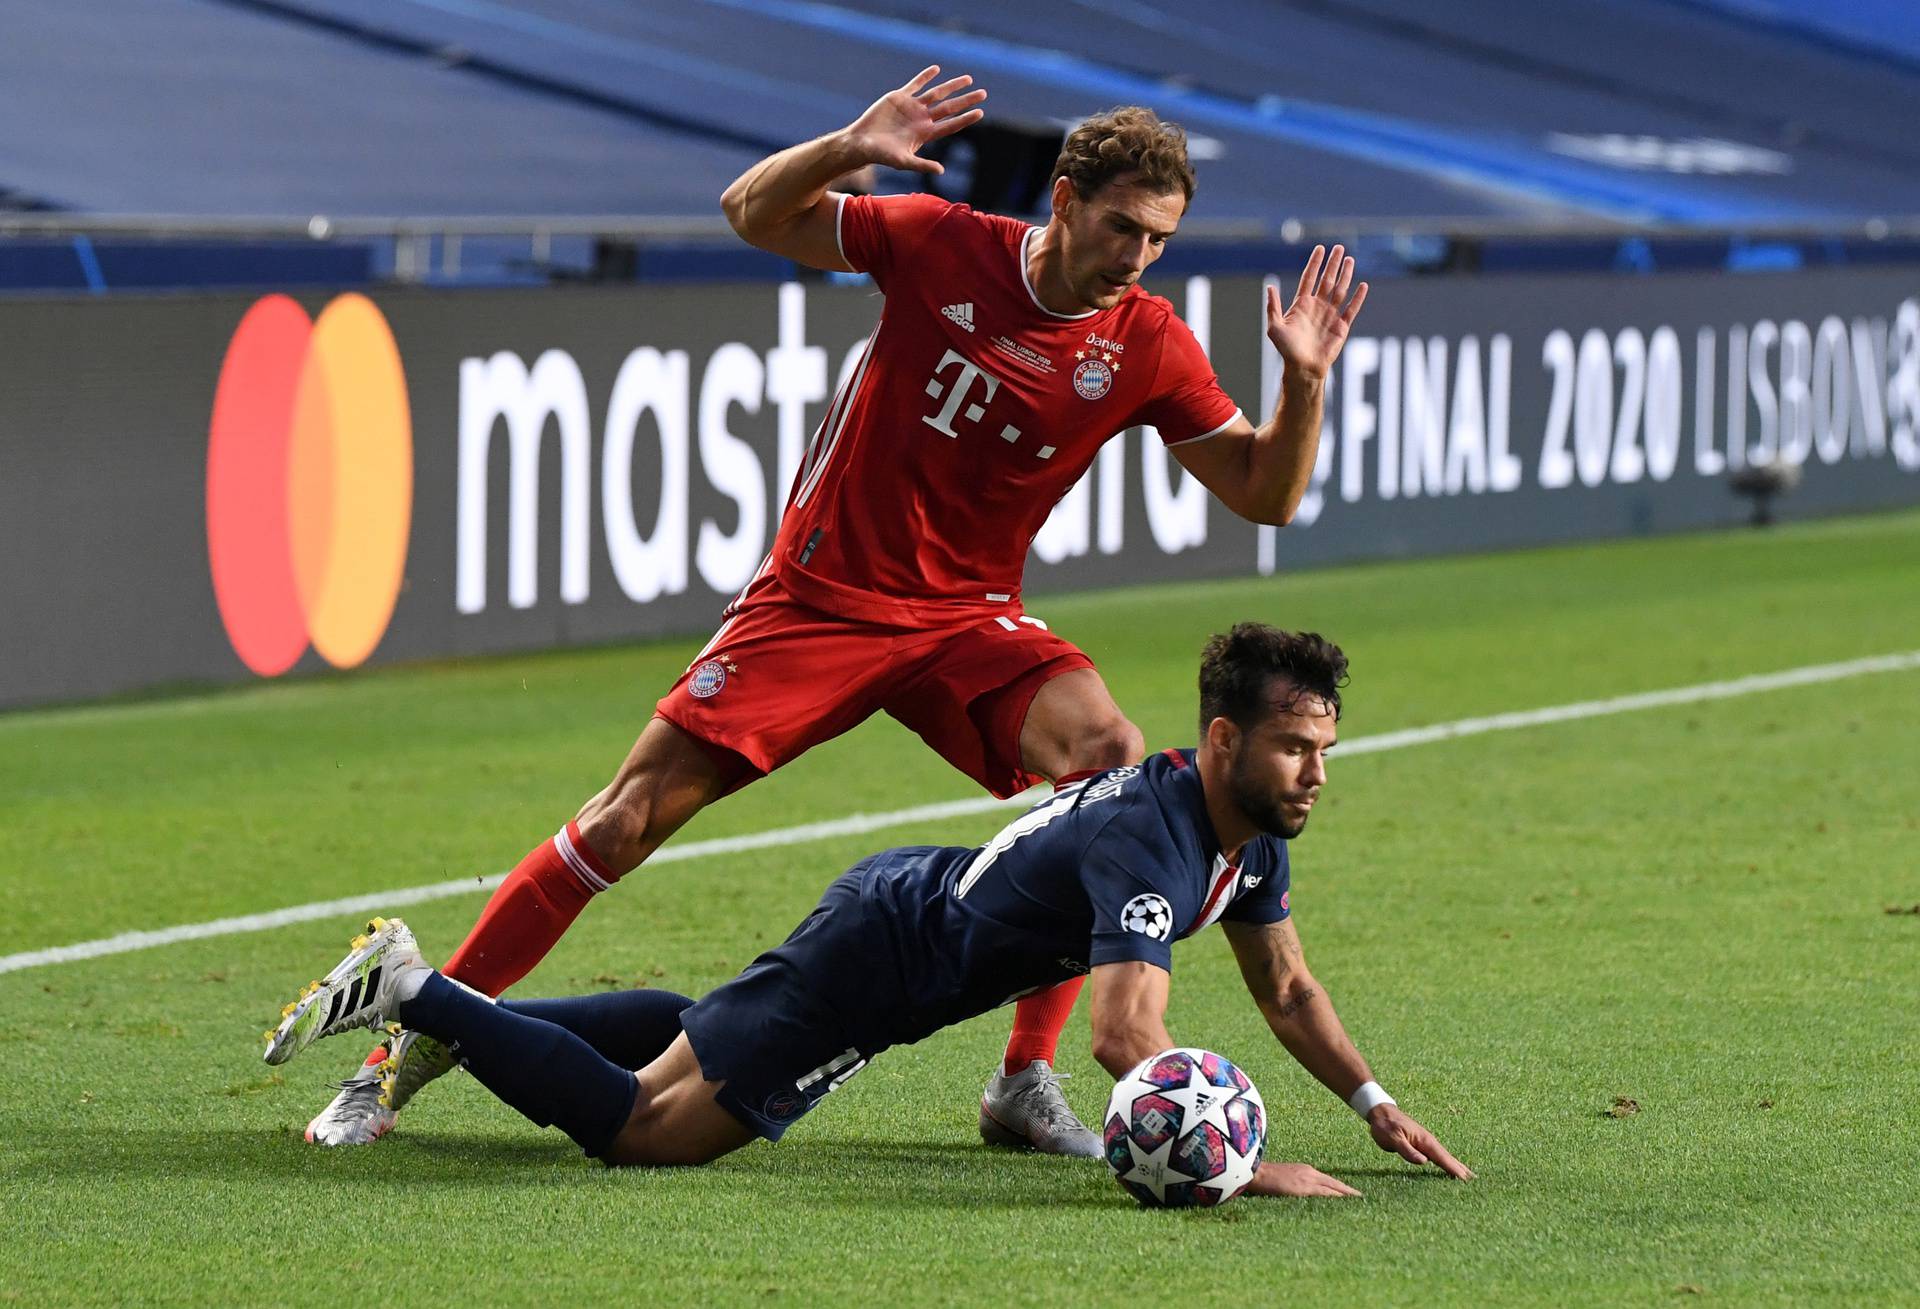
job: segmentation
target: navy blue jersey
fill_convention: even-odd
[[[1115,769],[1063,789],[977,848],[909,847],[886,851],[861,862],[830,885],[816,908],[785,941],[680,1014],[706,1080],[723,1083],[716,1100],[754,1131],[771,1140],[889,1046],[910,1043],[1018,997],[1110,962],[1141,961],[1171,970],[1171,943],[1222,919],[1266,924],[1288,918],[1289,869],[1286,842],[1263,836],[1246,844],[1238,867],[1225,861],[1214,837],[1192,752],[1167,751],[1140,765]]]
[[[1171,971],[1171,943],[1222,919],[1252,923],[1273,923],[1289,916],[1289,862],[1286,842],[1265,835],[1246,844],[1237,865],[1227,863],[1212,832],[1192,751],[1165,751],[1138,765],[1110,770],[1063,789],[1016,820],[981,848],[907,847],[873,857],[847,876],[857,885],[867,935],[892,958],[843,961],[835,970],[860,969],[858,987],[830,985],[840,998],[858,994],[864,1050],[921,1039],[934,1031],[1107,962],[1142,961]]]

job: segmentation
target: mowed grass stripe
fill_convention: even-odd
[[[1364,737],[1340,744],[1343,755],[1369,754],[1483,734],[1722,699],[1920,668],[1920,651],[1910,651],[1713,682],[1466,719]],[[0,956],[0,973],[156,948],[188,941],[265,931],[309,921],[381,911],[494,889],[505,878],[504,873],[482,878],[462,878],[159,929],[133,931],[84,942]],[[921,805],[875,814],[860,814],[752,833],[667,846],[651,858],[651,865],[799,844],[1018,807],[1031,803],[1035,792],[1005,800],[981,797]]]

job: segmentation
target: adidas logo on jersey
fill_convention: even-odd
[[[941,311],[943,315],[970,333],[975,331],[973,301],[945,306]]]

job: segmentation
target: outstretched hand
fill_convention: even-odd
[[[932,85],[940,70],[936,64],[923,70],[906,84],[880,97],[847,130],[847,134],[867,161],[909,171],[939,174],[945,170],[940,162],[920,157],[918,151],[930,142],[955,134],[979,121],[985,112],[975,107],[987,97],[985,89],[965,90],[974,80],[965,74]]]
[[[1356,1197],[1362,1193],[1345,1183],[1306,1164],[1262,1162],[1245,1193],[1252,1195],[1308,1197],[1325,1196]]]
[[[1474,1178],[1475,1174],[1451,1155],[1428,1130],[1392,1103],[1374,1106],[1365,1119],[1375,1142],[1384,1151],[1397,1154],[1408,1162],[1417,1165],[1432,1163],[1454,1178],[1464,1180]]]
[[[1366,298],[1368,285],[1364,282],[1353,288],[1354,259],[1345,255],[1344,247],[1336,244],[1330,253],[1316,244],[1301,275],[1292,306],[1283,310],[1279,288],[1270,286],[1266,293],[1267,335],[1290,371],[1311,380],[1324,380],[1345,343],[1350,328]]]

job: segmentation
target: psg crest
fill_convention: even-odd
[[[1088,359],[1078,365],[1073,374],[1073,385],[1078,394],[1089,400],[1096,400],[1107,394],[1113,382],[1113,371],[1109,365],[1099,359]]]

